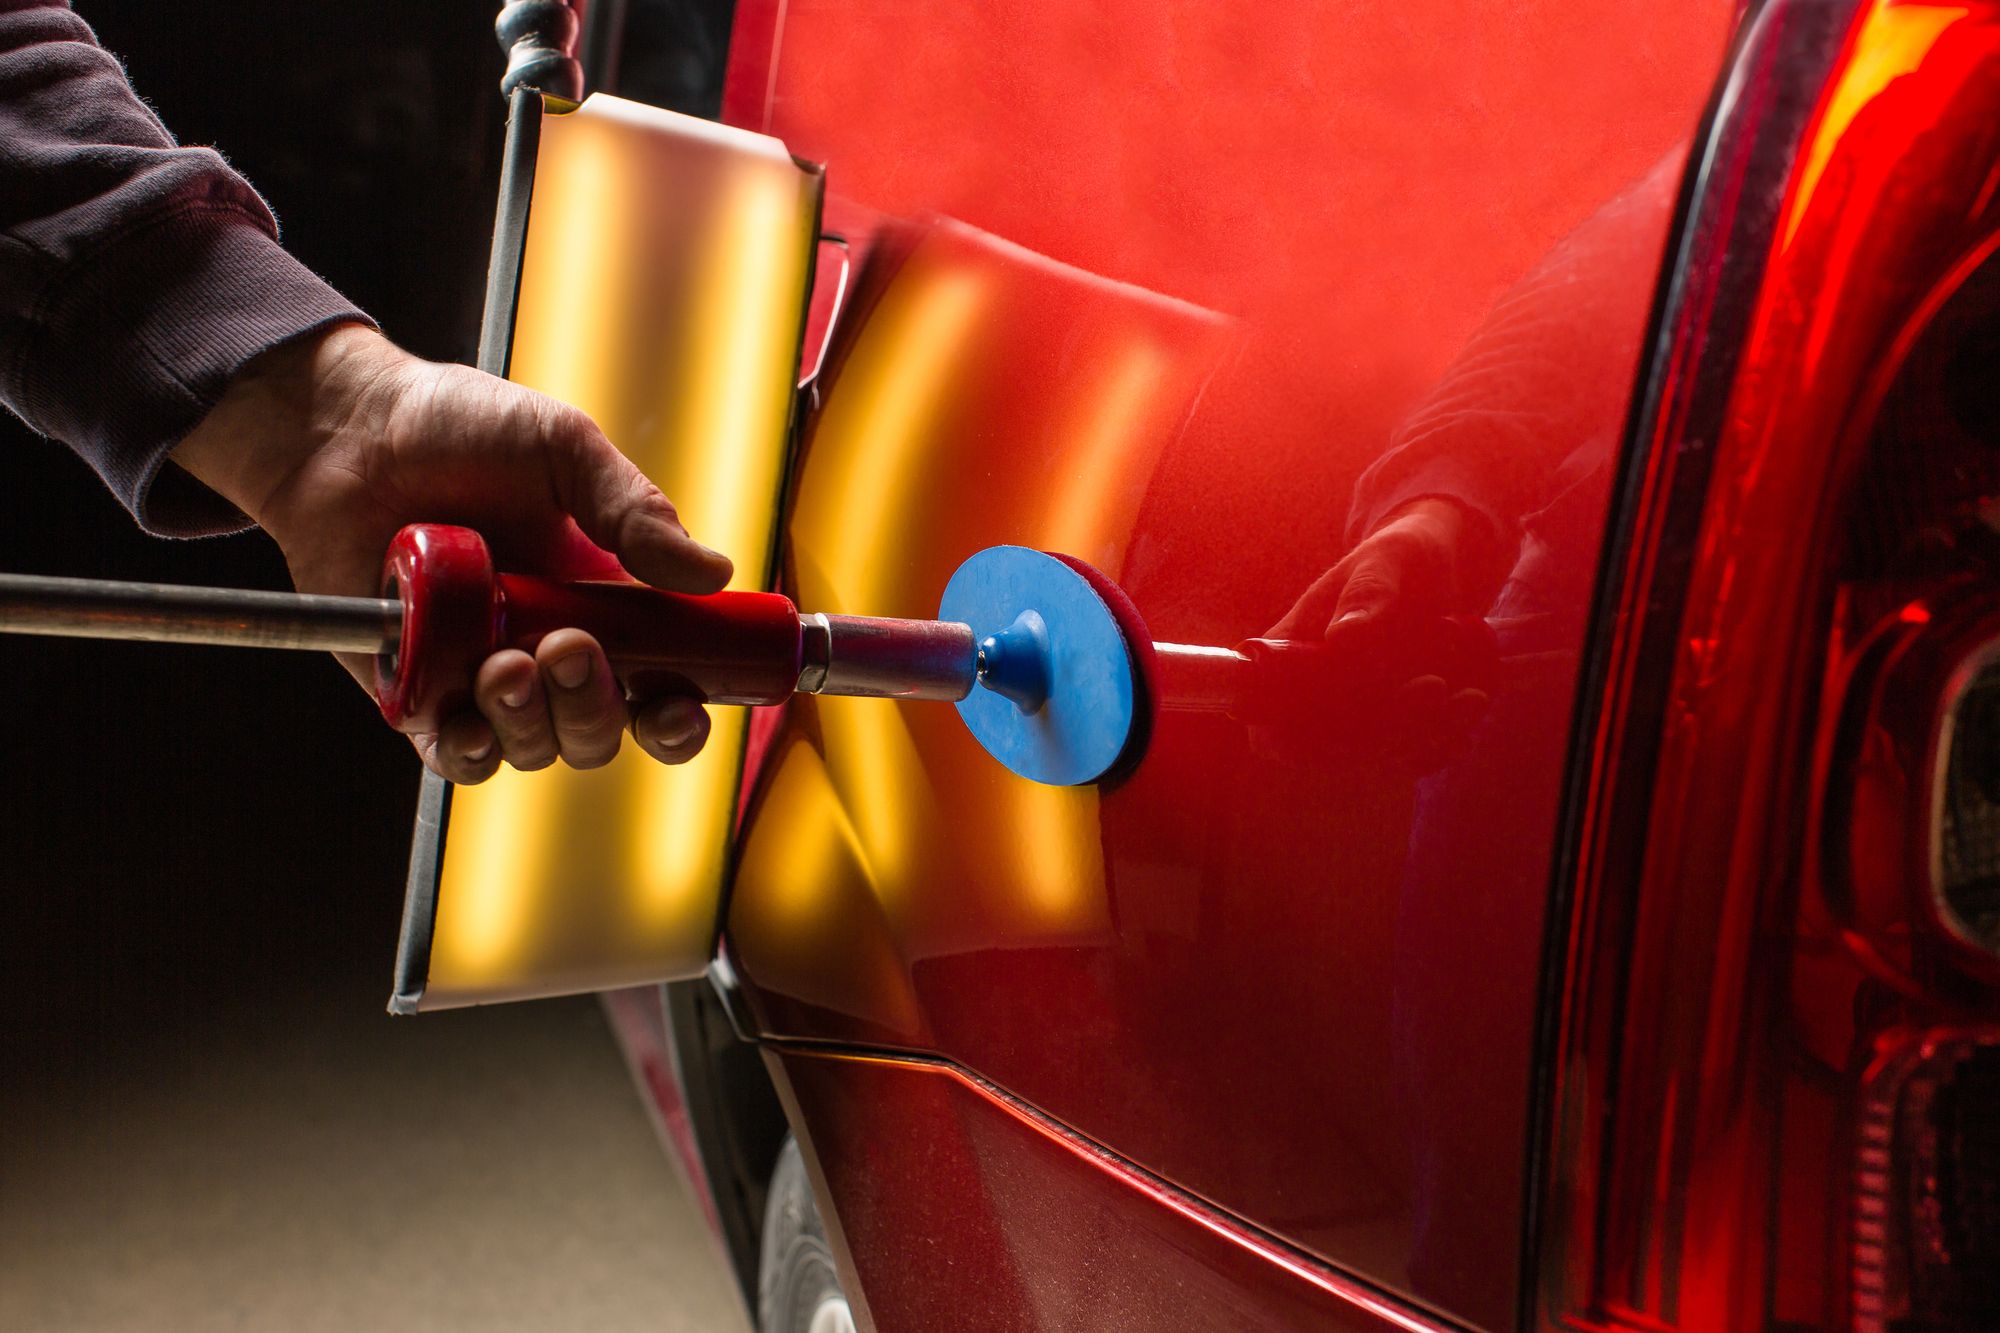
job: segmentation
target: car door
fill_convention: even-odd
[[[1102,1271],[1054,1185],[1023,1201],[1035,1149],[964,1108],[980,1097],[1085,1143],[1288,1250],[1470,1324],[1503,1327],[1514,1319],[1544,909],[1575,677],[1619,434],[1684,156],[1724,53],[1733,4],[1519,6],[864,6],[740,6],[724,114],[828,165],[831,208],[870,236],[801,440],[782,537],[785,586],[814,611],[929,616],[959,562],[995,543],[1027,545],[1086,560],[1122,588],[1151,642],[1218,649],[1275,640],[1290,663],[1212,690],[1142,647],[1152,731],[1130,770],[1090,788],[1037,787],[996,765],[946,708],[865,700],[796,700],[768,752],[744,826],[724,945],[879,1316],[940,1308],[901,1264],[942,1225],[973,1226],[1035,1280],[981,1279],[1049,1326]],[[925,1197],[914,1142],[953,1184],[955,1208]],[[940,1069],[971,1091],[939,1102],[908,1090]]]

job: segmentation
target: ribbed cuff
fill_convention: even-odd
[[[1491,505],[1473,494],[1463,461],[1449,457],[1424,460],[1399,477],[1385,465],[1401,461],[1391,452],[1359,478],[1346,526],[1346,540],[1350,546],[1365,538],[1393,514],[1420,499],[1437,497],[1450,501],[1495,534],[1513,529],[1519,517],[1495,514]]]
[[[249,525],[242,513],[178,468],[167,465],[167,456],[218,401],[229,382],[248,361],[276,346],[341,323],[373,321],[287,253],[249,215],[222,201],[203,201],[138,228],[75,266],[42,307],[39,336],[22,366],[21,399],[34,426],[73,445],[150,533],[186,537],[237,531]]]

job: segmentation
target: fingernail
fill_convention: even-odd
[[[679,722],[656,726],[654,733],[654,744],[663,749],[676,749],[683,745],[693,737],[699,726],[693,718],[683,717]]]
[[[524,707],[530,698],[531,692],[531,687],[529,683],[523,682],[512,689],[503,693],[500,700],[507,708],[518,709]]]
[[[559,659],[549,667],[550,674],[557,684],[566,689],[577,689],[589,679],[591,666],[588,652],[579,651]]]
[[[493,742],[489,740],[471,750],[467,751],[464,757],[467,762],[475,763],[482,762],[493,751]]]

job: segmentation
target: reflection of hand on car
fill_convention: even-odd
[[[1516,604],[1498,613],[1517,621],[1527,607],[1584,606],[1595,547],[1603,473],[1623,410],[1640,328],[1630,319],[1657,271],[1662,219],[1670,209],[1684,153],[1678,148],[1574,231],[1501,298],[1430,391],[1396,430],[1389,449],[1358,478],[1348,525],[1351,549],[1311,585],[1266,636],[1279,641],[1323,641],[1341,663],[1341,675],[1373,674],[1357,700],[1308,711],[1328,736],[1377,737],[1383,755],[1437,761],[1486,713],[1495,651],[1479,617],[1497,614],[1496,600],[1511,586]]]
[[[1401,506],[1353,547],[1345,557],[1314,581],[1265,637],[1281,639],[1337,638],[1380,626],[1390,614],[1439,616],[1466,610],[1463,572],[1468,545],[1482,522],[1454,500],[1426,495]]]
[[[676,592],[718,591],[731,575],[730,560],[689,537],[665,496],[580,412],[539,394],[465,367],[429,363],[400,350],[369,328],[350,325],[284,345],[249,364],[172,457],[239,508],[278,541],[300,591],[375,596],[383,552],[402,525],[415,521],[459,522],[480,529],[511,566],[569,577],[635,577]],[[489,657],[474,682],[476,707],[448,720],[439,733],[411,736],[426,764],[455,783],[482,782],[505,760],[521,769],[541,768],[560,759],[575,767],[596,767],[613,758],[628,725],[646,753],[665,762],[683,762],[700,750],[709,726],[697,701],[672,695],[629,700],[595,638],[569,628],[545,637],[533,656],[511,649]],[[366,686],[373,676],[367,659],[349,654],[342,662]]]
[[[1309,587],[1264,638],[1284,643],[1324,645],[1318,704],[1256,731],[1260,750],[1281,750],[1300,743],[1373,743],[1414,771],[1435,769],[1484,713],[1488,703],[1488,640],[1464,616],[1474,611],[1468,570],[1486,558],[1484,521],[1453,500],[1427,495],[1401,506]]]

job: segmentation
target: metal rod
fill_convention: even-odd
[[[393,600],[7,574],[0,574],[0,633],[210,644],[228,646],[379,653],[394,650],[400,637],[402,606]]]
[[[1239,704],[1251,663],[1247,656],[1228,648],[1159,642],[1152,645],[1159,675],[1160,707],[1174,711],[1227,714]]]
[[[954,701],[967,697],[976,682],[976,647],[971,627],[960,623],[806,613],[801,616],[803,666],[798,687],[801,692],[827,695]]]

